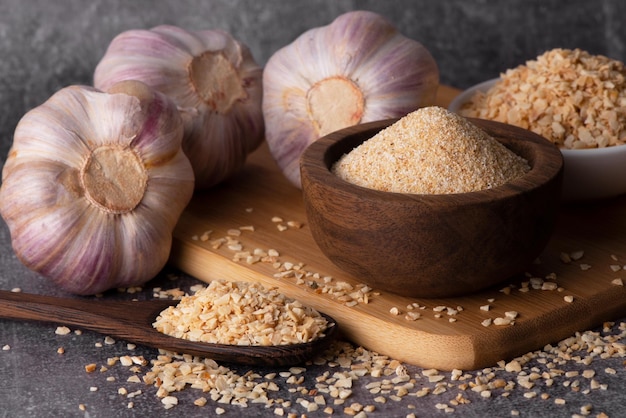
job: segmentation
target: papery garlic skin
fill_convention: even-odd
[[[184,120],[185,132],[183,147],[194,169],[197,189],[205,189],[219,183],[239,170],[244,163],[248,154],[255,150],[264,138],[264,122],[261,105],[262,95],[262,68],[255,62],[249,49],[226,32],[215,30],[189,31],[173,26],[162,25],[148,30],[131,30],[121,33],[113,39],[94,72],[94,87],[104,90],[122,80],[139,80],[167,95],[177,104]]]
[[[421,43],[404,36],[388,21],[376,13],[365,11],[354,11],[339,16],[330,25],[311,29],[272,55],[265,66],[263,77],[263,110],[266,128],[266,139],[272,155],[287,178],[296,186],[300,187],[299,157],[309,144],[320,137],[337,130],[357,124],[378,120],[401,117],[418,108],[434,104],[439,78],[438,66],[430,53]]]
[[[68,292],[85,295],[98,293],[114,288],[141,285],[157,275],[167,261],[171,247],[173,229],[193,193],[194,181],[192,168],[182,149],[183,123],[175,105],[165,96],[138,82],[128,82],[115,86],[110,94],[89,87],[72,86],[61,89],[44,103],[25,114],[17,125],[12,146],[2,173],[3,181],[0,190],[0,213],[9,227],[14,251],[23,264],[43,275]]]

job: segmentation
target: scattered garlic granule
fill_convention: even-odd
[[[55,334],[60,335],[66,335],[70,333],[71,331],[68,327],[62,326],[58,326],[55,331]]]

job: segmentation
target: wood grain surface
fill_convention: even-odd
[[[277,287],[284,293],[334,317],[344,337],[371,350],[426,368],[474,370],[532,351],[608,321],[626,316],[626,289],[613,283],[618,278],[626,279],[626,273],[621,266],[626,265],[626,199],[620,198],[587,204],[563,206],[560,211],[555,233],[538,261],[528,266],[528,273],[519,277],[505,278],[501,285],[467,296],[442,299],[414,299],[375,289],[368,293],[367,303],[363,300],[353,306],[340,298],[325,292],[330,286],[343,281],[358,290],[360,281],[335,267],[319,250],[308,229],[300,190],[292,186],[280,173],[266,147],[262,147],[250,156],[243,171],[230,180],[210,191],[196,195],[184,213],[174,233],[174,243],[170,263],[183,271],[205,282],[217,279],[257,281],[267,286]],[[235,256],[256,249],[266,251],[273,249],[278,252],[277,260],[250,262]],[[277,263],[301,264],[302,278],[282,273]],[[442,85],[437,103],[444,107],[459,91]],[[507,313],[517,312],[513,324],[484,326],[484,321],[506,318]],[[406,319],[407,312],[420,312],[420,319]],[[564,262],[562,253],[575,256],[570,262]],[[218,240],[231,240],[218,247]]]

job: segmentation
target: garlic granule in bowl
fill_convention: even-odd
[[[495,188],[528,172],[530,168],[526,160],[511,151],[484,131],[464,118],[437,106],[420,108],[400,119],[340,158],[332,168],[333,172],[342,179],[356,185],[380,191],[417,194],[440,194],[463,193]]]
[[[593,55],[581,49],[572,50],[556,48],[548,51],[534,59],[506,71],[484,91],[478,89],[463,103],[454,103],[462,116],[499,121],[530,130],[544,137],[563,149],[594,149],[626,144],[626,66],[620,61],[600,55]]]
[[[160,313],[153,325],[158,331],[168,335],[192,341],[220,344],[255,346],[264,346],[306,343],[323,337],[328,325],[327,320],[317,311],[283,295],[276,288],[266,289],[259,284],[225,281],[212,281],[209,285],[197,291],[192,295],[185,295],[176,306],[169,307]]]
[[[505,71],[498,77],[473,86],[460,93],[450,104],[448,109],[465,117],[487,119],[520,127],[540,135],[558,147],[563,155],[565,164],[562,192],[562,199],[566,201],[588,200],[613,197],[626,193],[626,83],[626,66],[623,62],[600,55],[593,55],[581,49],[563,49],[557,48],[548,51],[523,64]]]

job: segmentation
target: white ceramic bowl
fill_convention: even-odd
[[[564,174],[562,194],[562,200],[573,201],[587,200],[614,197],[626,193],[626,145],[612,146],[612,147],[576,150],[568,149],[561,149],[564,159]],[[486,91],[498,81],[498,79],[492,79],[476,85],[462,92],[450,103],[448,110],[456,112],[469,100],[476,91]]]

